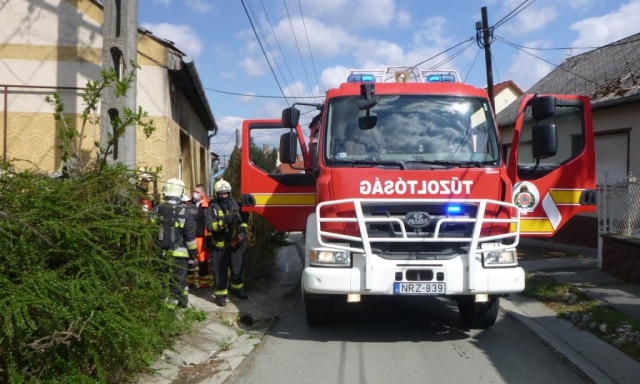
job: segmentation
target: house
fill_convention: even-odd
[[[45,97],[57,91],[65,105],[65,115],[78,124],[83,107],[81,96],[87,80],[99,80],[102,64],[103,24],[104,12],[102,3],[97,0],[42,0],[37,2],[25,1],[5,2],[2,7],[3,26],[0,32],[0,108],[2,161],[12,161],[17,169],[36,168],[49,174],[61,168],[58,131],[51,106],[45,102]],[[210,178],[211,156],[208,137],[218,129],[193,61],[170,41],[154,36],[152,32],[138,27],[137,38],[137,64],[141,67],[137,73],[136,104],[148,112],[157,129],[148,140],[144,138],[141,127],[136,128],[136,165],[140,167],[163,167],[159,179],[182,178],[189,189],[200,183],[205,183]],[[99,141],[100,131],[99,123],[85,127],[82,142],[77,142],[86,153],[95,153],[94,142]]]
[[[629,150],[640,146],[640,34],[636,34],[578,56],[569,58],[531,87],[526,93],[587,95],[591,100],[595,135],[596,163],[598,183],[623,179],[630,173],[640,175],[640,153]],[[498,122],[504,143],[508,145],[512,139],[510,130],[515,124],[519,99],[497,115]]]
[[[510,80],[496,84],[493,88],[494,94],[495,110],[496,115],[503,110],[515,101],[523,94],[523,91],[511,80]]]
[[[640,175],[640,152],[630,150],[640,146],[640,34],[636,34],[578,56],[571,57],[567,59],[528,90],[526,94],[560,94],[587,95],[591,100],[595,136],[596,170],[598,184],[617,181],[626,178],[628,174]],[[575,217],[572,226],[562,230],[567,239],[558,242],[569,242],[596,247],[597,239],[597,218],[595,214],[590,217]],[[517,112],[520,103],[520,99],[496,115],[506,153],[510,149]]]

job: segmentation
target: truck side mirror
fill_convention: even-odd
[[[286,164],[292,164],[296,162],[297,158],[297,135],[292,131],[281,135],[280,139],[279,154],[280,162]]]
[[[286,128],[294,128],[298,125],[300,116],[300,111],[294,107],[283,109],[282,114],[281,122],[282,120],[282,126]]]
[[[555,156],[557,152],[557,133],[555,124],[544,123],[535,125],[532,128],[532,154],[534,159],[544,159]]]
[[[532,109],[532,116],[535,121],[539,121],[546,118],[554,115],[556,111],[556,98],[552,96],[540,96],[532,99],[529,103]]]

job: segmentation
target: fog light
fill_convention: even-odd
[[[361,300],[361,296],[362,295],[353,293],[347,295],[347,302],[351,303],[360,302]]]
[[[488,302],[489,298],[489,295],[487,294],[476,294],[475,297],[475,302],[479,303]]]

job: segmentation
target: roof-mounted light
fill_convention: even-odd
[[[348,83],[357,82],[376,82],[375,76],[372,74],[352,74],[348,76],[347,81]]]
[[[430,83],[434,82],[445,83],[452,83],[456,82],[456,79],[454,75],[442,74],[431,74],[433,75],[428,75],[426,78],[426,82]]]

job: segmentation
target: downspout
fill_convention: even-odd
[[[4,87],[4,99],[3,122],[3,162],[5,162],[6,164],[7,158],[7,144],[8,126],[7,122],[8,116],[8,110],[7,112],[8,104],[7,100],[8,96],[8,87],[6,84]]]

